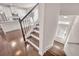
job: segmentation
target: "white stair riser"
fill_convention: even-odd
[[[31,36],[37,39],[38,41],[39,39],[39,37],[35,36],[36,35],[31,34]]]
[[[38,47],[28,39],[27,41],[39,51],[39,47]]]
[[[33,30],[34,32],[39,33],[39,31],[35,30]]]

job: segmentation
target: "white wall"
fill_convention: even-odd
[[[42,44],[43,46],[42,47],[43,51],[45,51],[52,46],[53,46],[53,43],[56,32],[58,20],[59,10],[59,4],[43,4],[39,7],[41,7],[41,10],[39,10],[40,12],[39,16],[40,14],[40,28],[41,26],[40,33],[41,31],[40,35],[42,41],[43,39]],[[42,35],[41,36],[41,34],[42,34]]]
[[[75,22],[72,29],[71,30],[68,42],[79,43],[79,15],[76,20],[75,18]]]
[[[73,26],[68,37],[67,42],[64,48],[65,53],[68,55],[75,56],[79,56],[79,16],[76,17],[78,18],[76,18]],[[70,43],[71,43],[71,44],[70,45]]]
[[[61,7],[60,11],[60,14],[63,15],[79,15],[79,3],[62,3],[60,9]]]
[[[68,42],[75,43],[79,43],[79,16],[75,19],[73,20],[76,20],[73,26],[72,30],[71,30],[65,45],[64,50],[67,55],[70,55],[73,56],[71,55],[76,56],[78,55],[79,57],[79,45],[75,44],[68,44]],[[79,3],[66,3],[64,4],[65,3],[61,4],[61,8],[60,6],[61,10],[60,8],[60,14],[63,15],[79,15]]]

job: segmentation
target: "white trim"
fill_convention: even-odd
[[[68,56],[72,56],[71,50],[70,49],[68,45],[66,45],[66,47],[64,49],[65,54]]]
[[[38,41],[39,39],[39,37],[35,36],[36,35],[31,34],[31,36],[37,39]]]
[[[52,44],[50,45],[49,45],[45,48],[44,53],[49,49],[53,47],[53,44]]]
[[[34,32],[39,33],[39,31],[37,30],[33,30]]]
[[[69,25],[70,23],[69,22],[59,21],[58,24],[62,24]]]
[[[39,51],[39,53],[42,57],[43,56],[45,52],[49,49],[53,47],[53,44],[49,45],[44,49],[46,50],[43,51]]]
[[[39,51],[39,47],[37,46],[28,39],[27,42],[28,42],[32,45]]]
[[[39,25],[40,23],[39,27],[40,31],[39,29],[39,38],[42,40],[39,40],[39,49],[40,47],[39,54],[42,56],[44,54],[43,51],[43,47],[44,35],[44,20],[45,8],[45,4],[39,4],[39,21],[40,19]]]
[[[44,52],[43,51],[39,51],[39,53],[42,57],[44,54]]]

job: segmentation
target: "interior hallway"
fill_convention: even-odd
[[[27,44],[26,51],[25,50],[24,43],[21,32],[20,30],[17,30],[9,32],[6,34],[6,40],[0,36],[0,55],[5,56],[41,56],[37,53],[39,52],[33,47],[29,44]],[[59,43],[55,41],[54,46],[45,53],[44,56],[65,56],[65,54],[63,50],[63,44]]]

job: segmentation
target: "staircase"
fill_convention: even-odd
[[[30,32],[30,36],[29,36],[26,38],[28,43],[29,43],[35,48],[38,50],[39,50],[39,24],[36,24],[32,31]]]
[[[40,20],[38,18],[38,2],[25,16],[21,19],[19,19],[19,21],[21,28],[22,33],[25,44],[25,47],[28,42],[30,45],[31,45],[37,50],[40,55],[43,55],[44,54],[41,49],[42,49],[41,44],[40,40],[41,42],[40,38],[39,34],[40,35],[39,29],[40,31],[39,27],[40,23]],[[33,11],[34,12],[36,13],[33,15],[33,17],[29,15],[32,15]],[[35,11],[36,11],[37,12],[35,12]],[[26,44],[26,42],[27,42],[27,43]]]

